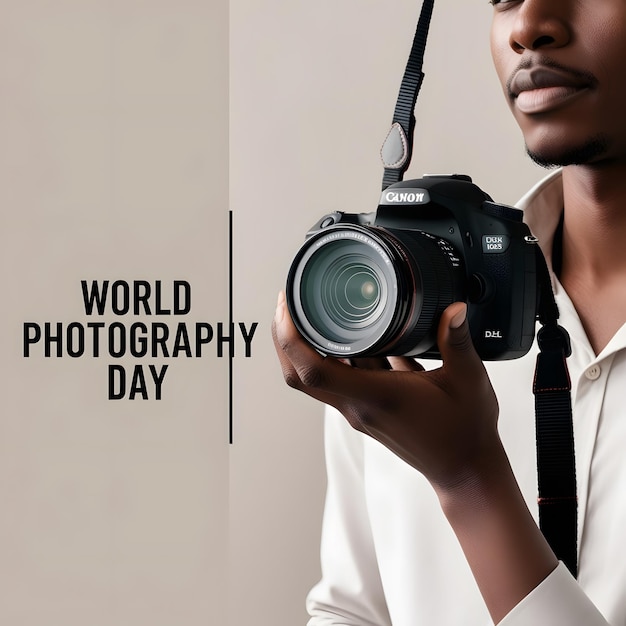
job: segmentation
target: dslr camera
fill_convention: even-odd
[[[536,268],[539,248],[517,209],[496,203],[466,175],[430,176],[396,183],[384,189],[376,212],[356,214],[337,212],[325,215],[310,229],[290,268],[286,291],[288,308],[298,329],[308,342],[323,354],[347,358],[354,357],[399,355],[441,358],[436,343],[438,321],[444,309],[457,300],[468,304],[468,323],[475,348],[483,360],[501,360],[518,358],[528,353],[534,338],[538,294]]]

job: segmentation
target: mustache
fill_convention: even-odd
[[[542,56],[537,57],[527,57],[521,60],[517,67],[511,73],[506,83],[506,90],[509,98],[513,98],[515,95],[512,90],[511,85],[517,73],[521,70],[527,70],[536,67],[543,67],[553,69],[569,75],[573,78],[582,83],[586,84],[590,87],[595,87],[599,81],[592,73],[567,66],[557,62],[550,58]]]

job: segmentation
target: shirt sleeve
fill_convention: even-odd
[[[363,435],[352,429],[337,411],[327,408],[325,419],[325,444],[328,481],[321,544],[322,579],[311,591],[307,599],[307,610],[311,616],[308,626],[392,626],[381,582],[365,499],[363,469]]]
[[[609,626],[608,623],[571,575],[562,561],[553,572],[516,606],[509,613],[499,624],[499,626],[527,626],[531,624],[535,626]]]

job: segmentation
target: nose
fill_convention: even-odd
[[[509,38],[509,44],[514,51],[521,54],[525,50],[537,50],[541,48],[557,48],[568,44],[571,38],[570,24],[568,17],[569,10],[568,6],[572,3],[567,0],[525,0],[520,6],[515,17],[514,25]]]

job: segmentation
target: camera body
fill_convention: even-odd
[[[302,335],[321,353],[341,357],[406,355],[441,359],[436,343],[437,327],[442,312],[451,302],[464,301],[468,306],[468,321],[475,348],[483,360],[503,360],[521,357],[530,350],[534,337],[538,295],[536,269],[538,249],[536,241],[522,220],[522,212],[509,206],[497,204],[465,175],[427,176],[394,184],[383,190],[377,212],[356,214],[337,212],[323,216],[308,232],[305,242],[292,263],[287,282],[286,297],[291,316]]]

